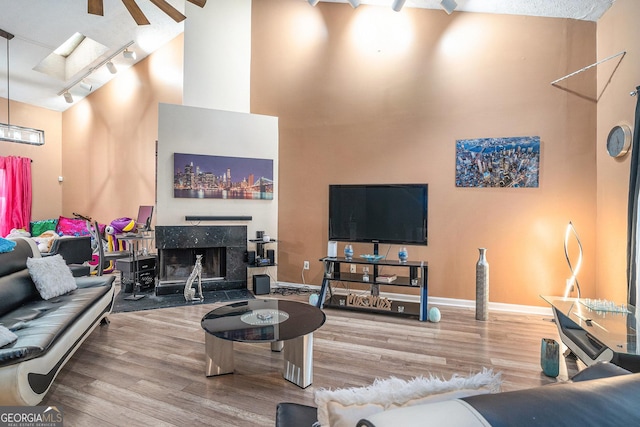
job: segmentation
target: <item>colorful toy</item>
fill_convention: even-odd
[[[97,272],[97,267],[100,262],[99,249],[97,245],[102,245],[104,244],[103,240],[101,236],[102,235],[99,228],[94,227],[92,223],[88,219],[86,222],[87,231],[88,230],[92,240],[92,260],[88,262],[91,269],[91,274],[96,276]]]
[[[117,240],[117,235],[122,233],[134,231],[136,226],[135,220],[124,217],[113,220],[110,224],[105,227],[105,234],[107,238],[107,251],[122,251],[126,250],[126,242]],[[110,267],[104,271],[107,272],[107,270],[111,271],[115,268],[113,262],[110,262]]]

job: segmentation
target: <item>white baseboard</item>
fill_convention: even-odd
[[[489,311],[506,312],[547,316],[553,316],[551,307],[533,306],[492,302],[489,302]],[[443,306],[449,306],[475,309],[475,300],[458,299],[429,296],[428,301],[428,305]],[[392,300],[412,302],[419,303],[419,296],[395,293],[381,292],[381,296],[387,297]],[[280,287],[302,288],[319,291],[321,286],[287,282],[276,282],[272,287]],[[346,289],[342,288],[334,289],[334,293],[341,294],[346,293]]]

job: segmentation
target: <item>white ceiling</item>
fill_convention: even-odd
[[[80,33],[107,47],[108,51],[90,65],[94,67],[131,41],[135,42],[130,49],[137,53],[137,61],[128,60],[117,54],[113,61],[117,68],[128,67],[139,61],[184,31],[184,23],[176,23],[148,0],[136,0],[138,4],[152,25],[137,26],[120,0],[104,0],[104,17],[87,14],[87,0],[0,0],[0,29],[16,35],[9,43],[10,60],[9,99],[62,112],[70,106],[58,93],[84,73],[81,71],[63,81],[32,69],[76,32]],[[456,0],[460,11],[567,18],[596,21],[609,9],[615,0]],[[7,98],[7,69],[6,40],[0,37],[0,97]],[[104,67],[100,67],[88,77],[94,91],[114,77]],[[439,0],[407,0],[405,7],[440,9]],[[185,0],[167,0],[187,16],[199,12],[199,8],[188,3],[185,10]],[[76,101],[87,95],[87,91],[76,85],[70,90]],[[361,3],[390,7],[393,0],[362,0]],[[326,1],[346,3],[346,0],[322,0]]]

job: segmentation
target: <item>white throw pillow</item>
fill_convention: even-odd
[[[419,377],[407,381],[393,377],[386,379],[376,379],[372,385],[365,387],[340,389],[334,390],[320,389],[315,392],[315,401],[318,407],[318,423],[323,427],[332,427],[355,426],[359,420],[380,412],[396,408],[465,397],[478,394],[495,393],[500,391],[502,381],[500,373],[494,374],[492,370],[484,368],[482,372],[468,377],[452,376],[450,380],[445,380],[432,376],[427,378]]]
[[[9,329],[2,325],[0,325],[0,348],[12,343],[18,339],[18,336],[11,331]]]
[[[39,258],[27,258],[27,267],[37,289],[44,300],[47,300],[57,296],[62,295],[77,288],[76,282],[69,268],[60,254],[51,256]]]

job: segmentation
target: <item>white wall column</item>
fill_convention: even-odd
[[[204,8],[200,8],[187,2],[184,38],[184,84],[183,105],[248,113],[250,109],[251,20],[251,0],[216,0],[207,2]]]

